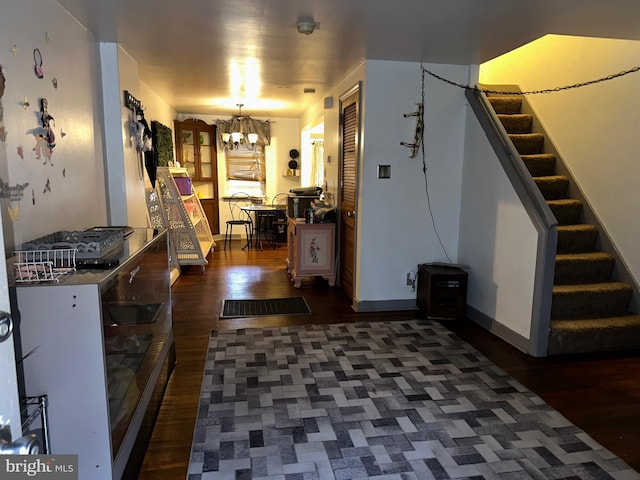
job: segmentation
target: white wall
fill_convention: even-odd
[[[24,242],[60,230],[75,230],[107,223],[102,150],[101,115],[99,92],[100,78],[96,44],[91,34],[55,2],[45,2],[34,0],[22,0],[18,2],[2,2],[0,19],[0,60],[6,80],[6,88],[3,100],[6,137],[4,142],[0,141],[0,148],[6,149],[6,166],[0,170],[8,171],[8,178],[1,178],[11,186],[29,183],[20,202],[2,201],[2,215],[7,216],[9,207],[19,209],[19,217],[13,224],[13,237],[5,239],[8,251]],[[43,96],[49,100],[49,113],[55,120],[56,145],[50,162],[45,163],[44,158],[36,159],[34,129],[40,126],[39,116],[40,100]],[[33,48],[40,48],[43,60],[44,78],[39,79],[34,75]],[[28,108],[22,108],[25,96],[30,104]],[[53,86],[54,77],[58,83],[58,89]],[[23,159],[17,152],[22,149]]]
[[[421,158],[409,159],[409,149],[400,145],[400,141],[413,142],[416,118],[403,118],[404,114],[415,111],[421,99],[421,69],[418,63],[367,60],[325,95],[333,97],[333,107],[325,109],[323,100],[310,108],[300,120],[303,125],[314,125],[320,118],[324,118],[324,143],[326,174],[330,193],[337,194],[339,177],[339,98],[360,82],[363,139],[361,164],[359,168],[358,226],[356,250],[356,275],[354,289],[354,302],[373,309],[384,308],[385,302],[396,307],[400,305],[415,306],[416,293],[406,283],[406,272],[415,271],[419,264],[437,261],[457,261],[465,112],[463,91],[427,77],[426,85],[425,131],[429,195],[437,231],[447,252],[446,256],[434,229],[427,204]],[[465,84],[469,74],[468,66],[425,65],[454,80]],[[377,165],[391,165],[391,179],[377,179]]]
[[[142,97],[137,62],[120,47],[118,51],[119,73],[120,81],[121,113],[120,122],[121,132],[120,141],[123,152],[124,170],[124,191],[127,207],[127,216],[126,225],[134,227],[147,227],[148,219],[145,197],[145,185],[149,185],[149,180],[145,169],[142,154],[138,152],[136,145],[130,134],[129,126],[130,122],[136,119],[132,111],[124,106],[123,91],[126,90],[141,102],[146,111],[146,99]],[[145,112],[145,118],[149,126],[153,118]]]
[[[640,95],[639,72],[621,78],[581,88],[545,95],[531,95],[527,97],[549,136],[626,263],[637,282],[640,278],[640,252],[635,241],[640,234],[640,223],[634,220],[640,217],[640,170],[638,166],[640,111],[637,100]],[[481,66],[480,82],[490,84],[517,84],[524,90],[551,88],[588,81],[614,74],[638,65],[640,42],[549,35]]]
[[[134,227],[147,227],[148,219],[145,196],[145,188],[150,186],[150,181],[144,165],[142,155],[138,152],[129,127],[134,118],[134,112],[124,105],[124,93],[125,89],[143,105],[145,119],[150,127],[154,119],[173,129],[174,110],[144,83],[140,81],[137,62],[116,43],[100,43],[100,52],[103,92],[105,169],[107,178],[107,203],[109,223],[113,225],[128,225]]]
[[[467,305],[478,311],[526,339],[530,338],[534,280],[536,259],[537,233],[471,109],[467,107],[464,172],[462,182],[462,200],[460,220],[460,262],[469,266]]]
[[[427,183],[423,174],[422,156],[412,159],[408,158],[411,150],[400,145],[402,141],[413,142],[416,118],[403,118],[404,114],[415,111],[421,99],[421,69],[418,63],[377,61],[366,61],[366,88],[364,116],[364,156],[360,168],[360,187],[358,203],[359,221],[357,267],[360,280],[357,295],[358,301],[415,299],[416,294],[406,283],[407,272],[416,270],[418,264],[437,261],[457,261],[465,112],[463,90],[449,86],[430,77],[426,78],[425,93],[424,136],[427,171]],[[468,76],[468,66],[426,65],[425,66],[454,81],[464,83]],[[390,179],[377,179],[378,165],[391,165]],[[428,185],[432,215],[431,219],[425,190]]]
[[[176,111],[172,108],[143,81],[138,81],[139,97],[145,108],[145,117],[151,126],[151,120],[157,121],[173,130],[173,122],[176,117]],[[174,160],[175,158],[175,143],[174,145]]]

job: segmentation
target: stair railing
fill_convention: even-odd
[[[484,93],[478,90],[466,89],[466,97],[498,158],[502,167],[538,233],[532,312],[529,346],[529,353],[534,356],[546,356],[550,326],[551,306],[557,242],[557,221],[521,159],[520,156]]]

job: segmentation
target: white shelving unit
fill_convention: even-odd
[[[164,167],[159,167],[157,173],[157,187],[159,194],[159,200],[165,214],[172,244],[172,252],[175,256],[179,265],[201,265],[203,269],[208,262],[205,257],[215,246],[210,227],[200,202],[192,187],[190,195],[182,195],[177,187],[174,177],[188,177],[187,169],[180,169]]]
[[[146,200],[149,217],[150,227],[157,230],[165,229],[169,230],[169,226],[164,207],[161,201],[159,192],[157,187],[153,188],[149,187],[145,190],[146,196]],[[173,285],[180,275],[180,266],[178,262],[176,253],[173,245],[173,241],[169,241],[169,255],[170,273],[171,285]]]

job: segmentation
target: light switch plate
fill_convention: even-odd
[[[378,165],[378,175],[377,175],[379,179],[386,179],[390,178],[390,165]]]

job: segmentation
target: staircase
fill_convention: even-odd
[[[516,95],[489,96],[488,99],[558,222],[558,236],[548,349],[548,355],[571,354],[631,349],[640,348],[640,315],[628,312],[633,287],[625,283],[611,279],[615,261],[613,256],[597,249],[599,232],[596,226],[583,223],[583,206],[581,201],[567,197],[569,189],[569,178],[556,173],[556,155],[544,152],[545,135],[541,133],[532,133],[533,115],[521,113],[522,99]]]

